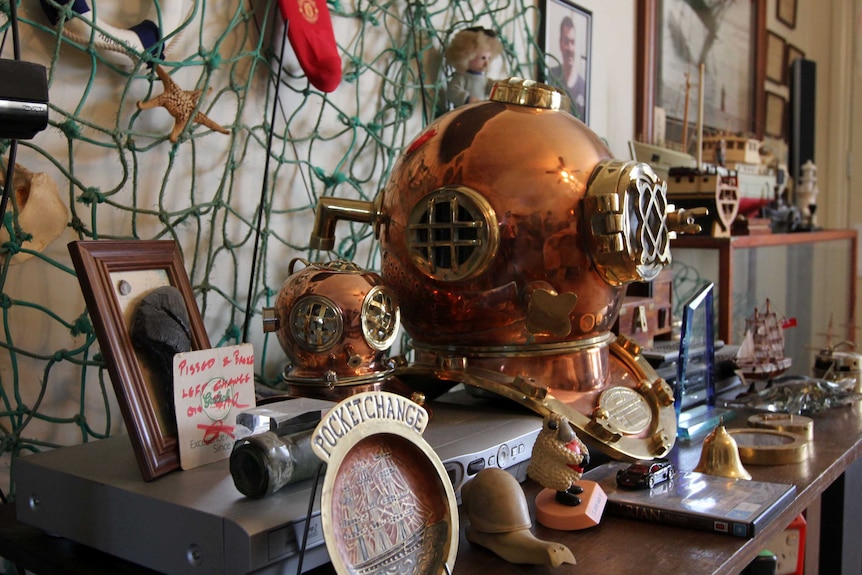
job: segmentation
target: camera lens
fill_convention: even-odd
[[[269,481],[266,458],[259,448],[254,444],[246,442],[235,446],[230,458],[230,471],[238,490],[245,495],[251,497],[263,497],[267,492]]]
[[[312,429],[294,434],[281,436],[270,431],[246,437],[236,442],[230,457],[230,471],[237,489],[248,497],[259,498],[275,492],[288,484],[312,477],[320,462],[313,453],[310,440]]]

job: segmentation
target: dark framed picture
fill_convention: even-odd
[[[794,45],[788,43],[786,49],[785,61],[784,65],[785,83],[789,84],[789,76],[792,64],[797,59],[804,59],[807,54]]]
[[[143,479],[148,481],[180,467],[177,429],[171,399],[151,359],[138,351],[133,344],[131,333],[135,311],[147,295],[159,288],[171,286],[178,291],[188,317],[188,333],[191,349],[209,349],[210,345],[177,244],[171,240],[95,240],[70,242],[68,247],[81,288],[136,456]]]
[[[766,44],[766,0],[747,0],[740,2],[722,2],[696,3],[683,0],[641,0],[637,3],[636,76],[637,94],[635,120],[635,136],[649,143],[681,144],[685,128],[685,117],[694,125],[697,115],[699,65],[704,64],[704,126],[709,129],[734,133],[749,133],[758,138],[763,135]],[[662,108],[666,119],[664,126],[656,126],[655,108]],[[665,142],[654,142],[655,135],[665,134]],[[685,101],[689,101],[689,115],[685,114]]]
[[[766,92],[766,113],[765,134],[772,137],[781,138],[785,138],[786,112],[786,99],[780,95],[772,92]]]
[[[565,91],[571,100],[571,113],[585,123],[589,124],[591,51],[592,37],[592,13],[576,4],[563,0],[542,0],[542,26],[540,32],[540,41],[544,56],[544,66],[540,66],[540,80]]]
[[[786,43],[785,39],[769,30],[767,37],[766,79],[781,84],[785,82],[786,70],[785,61]]]
[[[798,0],[776,0],[776,17],[778,20],[792,29],[795,29],[797,16]]]

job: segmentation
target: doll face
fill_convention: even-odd
[[[487,50],[477,53],[468,63],[468,70],[472,72],[485,73],[490,63],[491,57],[491,52]]]

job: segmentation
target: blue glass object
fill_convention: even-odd
[[[677,373],[675,395],[675,407],[677,419],[678,439],[689,440],[712,430],[716,425],[734,418],[735,414],[732,410],[716,409],[716,397],[714,377],[714,283],[708,283],[698,290],[683,306],[679,356],[677,363]],[[683,397],[687,388],[705,389],[707,404],[682,412]]]

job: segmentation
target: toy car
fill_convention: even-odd
[[[652,488],[656,485],[672,478],[675,472],[671,463],[667,460],[639,460],[632,464],[627,468],[623,470],[618,470],[616,479],[618,486],[623,487],[636,489],[647,488]]]

